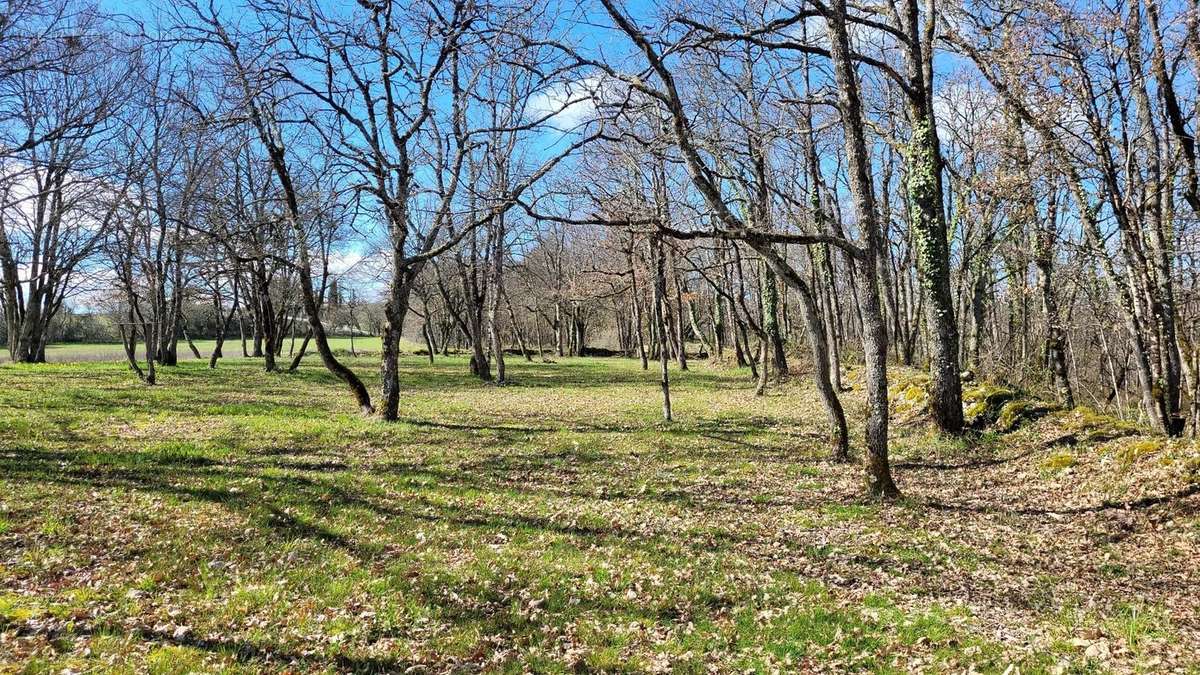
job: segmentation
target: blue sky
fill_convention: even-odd
[[[595,52],[603,52],[610,60],[630,54],[631,46],[627,38],[620,32],[608,27],[611,23],[600,4],[591,0],[557,0],[560,10],[572,19],[571,34],[580,39],[582,48]],[[167,0],[101,0],[102,7],[109,11],[126,14],[152,25],[158,16],[166,15],[165,21],[170,21],[174,5]],[[547,131],[541,135],[542,148],[537,148],[537,139],[533,139],[530,152],[535,162],[538,155],[545,156],[562,146],[566,139],[562,134]],[[635,0],[625,4],[625,10],[641,23],[649,23],[657,5],[650,0]],[[233,23],[245,17],[245,3],[240,0],[213,0],[213,4]],[[341,252],[339,258],[345,261],[355,261],[368,252],[368,244],[358,241]],[[939,52],[937,66],[939,74],[944,75],[954,68],[962,66],[962,62]],[[330,0],[322,4],[332,7],[344,7],[352,0]],[[826,155],[823,159],[828,163],[827,173],[832,170],[836,157]],[[632,67],[641,67],[644,63],[639,57],[631,61]],[[814,65],[823,66],[821,58],[814,58]],[[823,34],[824,30],[822,26],[815,28],[817,35]],[[820,76],[814,82],[814,86],[821,86]],[[199,0],[206,5],[208,0]]]

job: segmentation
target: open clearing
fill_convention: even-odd
[[[63,343],[46,345],[46,361],[53,363],[83,362],[94,361],[117,361],[125,358],[124,347],[118,343]],[[330,348],[341,351],[350,352],[352,346],[350,337],[329,337]],[[241,342],[236,339],[227,339],[224,343],[223,352],[230,357],[241,355]],[[193,341],[206,360],[212,352],[216,341],[212,339],[201,339]],[[366,348],[378,349],[378,338],[363,337],[354,339],[354,346],[359,350]],[[183,340],[178,345],[178,360],[191,360],[195,357]],[[289,349],[292,343],[290,337],[284,341],[282,359],[290,359]],[[9,354],[4,350],[0,350],[0,364],[10,360]],[[299,348],[303,338],[302,335],[295,340],[295,349]],[[139,345],[139,357],[144,359],[144,345]],[[405,348],[413,349],[414,345],[406,343]],[[315,354],[315,349],[310,346],[309,353]]]
[[[293,375],[263,374],[252,360],[231,359],[212,372],[194,360],[163,371],[161,385],[148,388],[117,363],[0,366],[0,672],[380,671],[455,672],[675,671],[1003,671],[1014,663],[1024,672],[1197,671],[1200,537],[1194,444],[1127,435],[1101,442],[1104,421],[1082,412],[1054,415],[1011,434],[948,442],[917,424],[896,424],[892,443],[904,501],[891,506],[862,501],[859,466],[829,464],[822,412],[805,376],[756,398],[745,373],[698,364],[675,377],[676,423],[660,423],[655,377],[620,359],[564,359],[548,364],[509,361],[515,385],[490,388],[470,379],[464,358],[403,361],[402,423],[389,426],[357,415],[343,388],[313,362]],[[364,377],[375,377],[376,359],[350,361]],[[845,395],[854,422],[863,418],[857,391]]]

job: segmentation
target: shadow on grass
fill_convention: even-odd
[[[1116,510],[1140,510],[1181,501],[1200,494],[1200,483],[1195,483],[1169,494],[1148,496],[1128,501],[1103,500],[1097,504],[1085,506],[1057,508],[1035,507],[1017,508],[972,504],[956,504],[934,501],[923,502],[923,506],[940,511],[981,513],[1025,516],[1057,516],[1080,515]],[[1185,510],[1189,512],[1200,511],[1200,503],[1186,505]]]
[[[213,503],[244,513],[254,525],[281,542],[301,538],[328,545],[365,562],[384,552],[378,541],[360,542],[320,521],[346,510],[364,510],[387,522],[390,527],[429,522],[489,531],[528,530],[574,538],[580,547],[601,544],[633,547],[651,553],[670,555],[684,548],[709,550],[741,544],[746,540],[722,531],[683,532],[642,530],[591,518],[567,519],[535,514],[505,512],[447,502],[443,497],[458,491],[513,491],[519,496],[570,496],[561,492],[534,486],[513,486],[507,477],[514,471],[533,471],[537,460],[520,469],[520,463],[480,462],[473,467],[481,473],[399,464],[377,466],[363,471],[402,480],[405,492],[386,500],[348,489],[335,480],[277,472],[296,468],[288,463],[250,465],[216,462],[198,464],[189,458],[147,459],[146,454],[114,451],[101,453],[25,449],[0,455],[0,473],[7,481],[124,489],[176,496],[183,499]],[[681,494],[645,495],[617,491],[603,499],[654,499],[680,502],[686,498]],[[223,484],[257,480],[263,487],[236,491]],[[579,498],[598,499],[594,493],[578,492]],[[298,513],[311,511],[313,518]],[[350,476],[341,472],[325,475]]]
[[[54,390],[7,401],[0,394],[0,402],[43,411],[114,413],[129,410],[176,416],[241,415],[272,415],[305,418],[327,417],[331,411],[351,411],[350,399],[341,382],[314,362],[295,372],[264,373],[256,360],[237,360],[210,371],[203,362],[184,362],[162,371],[159,385],[147,388],[116,364],[101,368],[76,364],[21,368],[7,367],[0,371],[0,377],[35,388],[41,388],[45,379],[53,378]],[[654,377],[633,367],[612,367],[613,360],[576,359],[552,364],[520,363],[510,367],[514,389],[565,389],[644,388],[649,392],[656,388]],[[421,395],[484,389],[490,386],[469,375],[466,358],[452,358],[433,365],[410,357],[402,366],[401,385],[404,393]],[[708,370],[680,374],[674,385],[679,389],[745,389],[749,386],[743,374],[734,371]],[[370,358],[350,359],[349,363],[372,391],[378,386],[374,363]],[[301,405],[296,400],[297,394],[308,394]]]
[[[49,628],[31,629],[28,624],[15,625],[15,635],[19,637],[39,634],[52,641],[69,637],[92,636],[132,637],[142,641],[168,646],[183,647],[228,656],[241,663],[261,666],[272,663],[282,666],[296,666],[313,670],[333,668],[339,672],[372,673],[408,672],[414,666],[420,666],[416,662],[395,657],[382,658],[350,655],[342,653],[323,655],[307,650],[302,652],[274,646],[267,646],[239,640],[212,638],[188,634],[177,636],[173,633],[147,628],[132,628],[104,623],[94,626],[73,622]]]

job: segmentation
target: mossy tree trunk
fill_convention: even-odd
[[[958,364],[959,340],[950,275],[949,247],[942,203],[942,191],[939,176],[941,161],[931,115],[914,125],[907,156],[908,168],[907,185],[909,217],[919,256],[918,270],[926,298],[925,318],[929,337],[930,365],[929,407],[933,421],[940,431],[959,434],[963,429],[961,382]]]
[[[906,36],[904,52],[911,133],[905,158],[907,172],[906,183],[909,222],[917,245],[918,267],[926,300],[925,314],[930,355],[930,412],[935,425],[943,432],[958,434],[964,430],[959,362],[959,338],[950,273],[950,254],[943,201],[942,161],[933,108],[932,44],[935,18],[931,13],[922,19],[918,0],[904,0],[901,25]]]

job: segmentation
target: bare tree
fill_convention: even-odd
[[[16,18],[29,18],[29,13],[51,12],[50,18],[37,14],[51,25],[39,24],[34,37],[23,36],[5,42],[0,88],[3,111],[0,127],[7,143],[0,157],[0,305],[4,311],[9,353],[14,361],[44,362],[48,327],[69,296],[78,291],[88,263],[97,251],[113,213],[113,200],[104,198],[114,191],[120,192],[122,179],[106,161],[105,146],[113,137],[114,121],[125,96],[136,59],[106,35],[101,16],[77,15],[81,34],[61,34],[56,26],[67,5],[21,3]],[[25,27],[11,27],[6,20],[3,30],[24,31]]]

